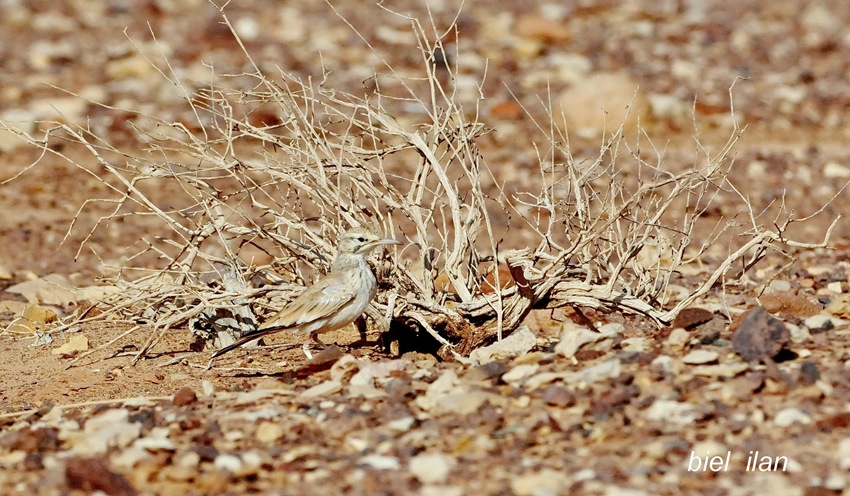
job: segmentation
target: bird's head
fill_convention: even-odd
[[[341,236],[339,240],[338,249],[339,253],[366,255],[372,250],[378,246],[382,245],[401,244],[398,240],[390,238],[383,238],[365,229],[356,228],[348,231]]]

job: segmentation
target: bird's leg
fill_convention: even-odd
[[[313,356],[311,352],[310,353],[309,345],[306,341],[302,346],[303,353],[304,353],[308,361],[312,360]]]
[[[359,334],[359,339],[348,346],[354,347],[357,346],[366,346],[370,344],[375,344],[368,341],[366,320],[362,315],[353,322]]]
[[[309,345],[306,341],[302,346],[302,349],[305,355],[308,360],[312,360],[313,356],[309,349]],[[320,347],[325,345],[318,338],[318,332],[314,332],[309,334],[312,341],[319,345]]]

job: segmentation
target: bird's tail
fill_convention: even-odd
[[[231,351],[248,343],[259,339],[267,335],[272,334],[289,328],[292,326],[273,326],[271,327],[258,329],[243,336],[235,342],[216,351],[210,358],[213,359]]]

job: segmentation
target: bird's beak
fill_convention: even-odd
[[[385,239],[380,239],[374,242],[374,245],[398,245],[402,244],[402,242],[396,239],[390,238],[383,238]]]

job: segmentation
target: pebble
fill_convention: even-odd
[[[812,421],[811,417],[800,409],[790,407],[778,411],[774,417],[774,424],[779,427],[786,427],[795,423],[806,424],[810,424]]]
[[[790,332],[783,322],[770,314],[760,305],[749,310],[745,313],[732,337],[733,348],[737,354],[747,361],[754,361],[775,356],[785,345],[790,339]]]
[[[443,396],[438,405],[431,411],[436,415],[444,415],[448,414],[467,415],[474,413],[492,396],[482,391],[466,391],[459,388],[456,392]]]
[[[184,387],[179,390],[174,396],[172,400],[172,404],[177,407],[187,406],[197,401],[197,396],[195,392],[192,388],[188,387]]]
[[[576,396],[572,391],[562,386],[554,384],[551,384],[545,388],[541,394],[541,398],[546,404],[563,408],[571,406],[576,403]]]
[[[8,292],[22,295],[28,302],[36,304],[43,304],[60,306],[65,306],[77,303],[77,296],[73,290],[73,287],[64,276],[57,274],[52,274],[35,280],[26,281],[4,289]]]
[[[695,406],[685,402],[679,402],[671,400],[664,400],[658,399],[646,411],[647,419],[655,421],[670,422],[682,425],[687,425],[692,423],[700,417]]]
[[[516,385],[520,384],[536,373],[540,366],[539,364],[526,364],[522,365],[518,365],[503,375],[502,379],[506,384]]]
[[[791,291],[792,288],[790,282],[783,280],[773,280],[769,285],[769,289],[773,292],[778,292],[782,293]]]
[[[83,351],[87,351],[89,348],[89,342],[87,336],[78,333],[71,336],[65,344],[51,350],[51,354],[62,356],[71,356]]]
[[[599,73],[582,79],[563,92],[557,100],[556,110],[560,107],[565,119],[556,119],[555,124],[567,127],[561,130],[587,138],[599,137],[604,132],[610,134],[623,126],[626,131],[633,130],[641,118],[645,117],[648,112],[648,104],[636,81],[624,73]]]
[[[481,364],[495,360],[513,357],[528,353],[537,343],[537,336],[525,325],[523,325],[507,337],[488,346],[473,350],[470,354],[470,358],[477,363]]]
[[[574,356],[576,352],[587,345],[596,344],[593,348],[602,351],[609,351],[613,346],[613,336],[593,331],[586,327],[569,323],[562,326],[561,336],[561,340],[555,347],[555,352],[560,355],[569,358]]]
[[[695,375],[707,377],[717,377],[732,378],[749,369],[749,364],[738,361],[714,365],[699,365],[692,368],[690,372]]]
[[[393,456],[379,455],[369,455],[362,457],[359,461],[359,465],[364,465],[377,470],[398,470],[401,465],[398,458]]]
[[[514,494],[518,496],[553,496],[567,493],[570,485],[570,480],[563,472],[550,469],[543,469],[537,472],[523,474],[512,478],[510,482],[510,487]]]
[[[666,341],[670,348],[677,349],[683,348],[685,344],[689,342],[691,337],[687,330],[681,327],[677,327],[672,330]]]
[[[655,358],[650,364],[650,366],[653,370],[657,370],[668,373],[673,372],[675,368],[675,361],[672,356],[664,355],[660,355]]]
[[[846,326],[848,322],[842,319],[828,315],[822,314],[818,314],[804,320],[803,325],[813,333],[819,333]]]
[[[803,343],[811,338],[811,334],[807,328],[788,323],[785,323],[791,334],[791,341],[796,344]]]
[[[455,458],[443,454],[433,453],[435,454],[421,453],[411,458],[409,465],[409,471],[414,477],[424,484],[437,484],[445,482],[449,473],[456,464]]]
[[[623,351],[636,352],[642,352],[646,351],[651,348],[652,341],[648,338],[642,337],[636,337],[632,338],[629,338],[622,341],[620,346]]]
[[[141,424],[129,421],[129,410],[122,409],[109,409],[87,420],[84,427],[83,432],[66,432],[65,437],[66,442],[72,446],[72,452],[82,455],[91,455],[105,453],[109,447],[122,448],[128,446],[139,437],[141,430]]]
[[[719,355],[717,352],[708,350],[693,350],[682,358],[683,362],[691,365],[706,364],[718,361]]]
[[[258,441],[266,443],[276,441],[282,437],[284,433],[283,429],[279,423],[270,421],[263,421],[258,426],[255,435]]]
[[[621,360],[615,359],[608,360],[587,368],[580,370],[567,380],[572,383],[582,383],[589,384],[620,376],[621,366]]]
[[[534,15],[526,15],[518,20],[515,30],[517,35],[524,38],[528,38],[545,43],[556,43],[566,41],[570,39],[570,34],[565,23],[555,20]]]
[[[673,123],[677,123],[686,121],[691,111],[692,107],[688,105],[675,95],[660,93],[648,94],[648,102],[651,114],[655,118],[659,120],[665,120]]]
[[[843,293],[843,289],[842,282],[836,281],[827,283],[826,288],[833,293],[838,294],[839,294]]]
[[[846,470],[850,469],[850,437],[845,437],[838,442],[837,456],[839,460],[839,465],[842,470]]]
[[[241,472],[243,468],[243,463],[240,457],[229,454],[219,454],[214,461],[214,466],[221,470],[226,470],[234,474],[237,474]]]
[[[261,32],[260,26],[257,20],[252,17],[247,16],[237,19],[234,23],[234,29],[239,37],[246,41],[254,41],[260,36]]]
[[[420,496],[463,496],[466,492],[465,488],[460,486],[434,485],[425,485],[419,492]]]
[[[330,395],[338,392],[342,390],[342,385],[340,381],[332,379],[316,385],[300,393],[302,398],[312,398]]]

